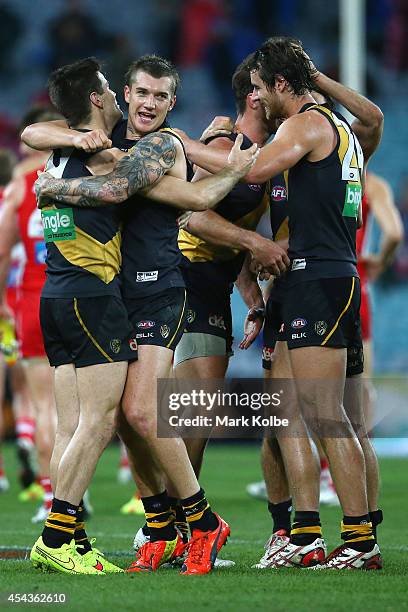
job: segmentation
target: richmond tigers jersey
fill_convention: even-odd
[[[99,208],[75,208],[63,203],[54,202],[42,210],[42,222],[47,249],[46,266],[47,279],[42,293],[43,297],[89,297],[103,295],[120,295],[119,273],[121,265],[121,235],[116,205]],[[75,178],[91,175],[85,164],[90,155],[74,149],[64,149],[53,152],[45,169],[57,178]]]
[[[299,112],[317,111],[327,118],[337,134],[337,145],[331,154],[324,159],[316,162],[311,162],[304,158],[287,172],[287,181],[289,212],[289,256],[292,262],[290,280],[295,281],[317,278],[357,276],[356,261],[356,236],[358,212],[362,197],[361,177],[363,170],[363,154],[359,143],[345,119],[338,113],[320,105],[307,104]]]
[[[123,245],[122,292],[125,297],[129,298],[148,297],[171,287],[185,287],[180,267],[181,256],[177,242],[178,232],[177,217],[181,214],[180,210],[174,207],[154,202],[136,193],[121,208],[123,227]],[[136,144],[134,140],[126,139],[126,121],[122,121],[115,127],[112,137],[113,145],[127,152]],[[159,131],[169,132],[181,142],[180,137],[164,124]],[[190,166],[187,161],[187,169],[186,180],[190,180],[192,175]]]
[[[197,274],[202,283],[207,279],[211,283],[230,284],[235,281],[242,267],[245,256],[245,252],[227,247],[217,246],[189,233],[185,230],[180,230],[178,243],[183,256],[183,272],[188,271],[188,275]],[[267,209],[268,201],[265,192],[265,184],[250,184],[238,183],[226,197],[216,206],[216,212],[227,220],[240,227],[251,230],[255,230],[261,217]],[[247,150],[253,143],[244,135],[242,148]],[[238,134],[232,134],[227,137],[234,142]]]

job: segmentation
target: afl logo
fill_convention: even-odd
[[[271,193],[271,197],[273,201],[282,201],[287,199],[287,196],[286,187],[282,186],[274,186]]]
[[[307,325],[307,321],[305,319],[301,318],[295,318],[291,323],[291,327],[294,329],[299,329],[304,327]]]
[[[155,322],[148,320],[146,321],[140,321],[137,325],[138,328],[143,329],[149,329],[155,326]]]

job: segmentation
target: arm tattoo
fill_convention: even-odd
[[[170,169],[174,166],[176,159],[176,148],[174,139],[170,134],[155,132],[139,140],[126,156],[119,161],[116,167],[111,173],[101,176],[85,177],[77,179],[48,179],[44,190],[46,195],[54,197],[59,201],[65,201],[79,207],[93,207],[122,202],[126,200],[138,191],[154,184]],[[69,196],[79,196],[74,203]]]

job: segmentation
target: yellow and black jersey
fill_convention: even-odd
[[[47,278],[42,293],[43,297],[67,298],[72,296],[81,297],[89,297],[103,295],[113,295],[120,296],[119,275],[121,264],[121,236],[120,225],[116,207],[112,206],[100,208],[77,208],[55,201],[49,206],[43,209],[41,214],[45,241],[47,246],[46,271]],[[57,178],[77,178],[91,174],[85,165],[89,155],[75,149],[63,149],[54,151],[47,163],[46,170]]]
[[[289,217],[289,256],[292,262],[291,271],[291,280],[302,280],[316,278],[357,276],[355,247],[358,212],[362,197],[363,154],[359,143],[346,120],[339,113],[329,110],[325,105],[307,104],[299,112],[318,112],[327,118],[337,134],[337,145],[329,156],[317,162],[312,162],[304,158],[287,172],[287,182]]]
[[[203,283],[207,279],[210,284],[230,284],[235,281],[241,269],[245,256],[245,252],[213,244],[191,234],[185,230],[180,230],[178,243],[183,256],[182,266],[184,275],[188,277],[194,273]],[[268,199],[266,194],[265,184],[250,184],[238,183],[232,190],[220,203],[215,210],[222,217],[240,227],[251,230],[255,230],[260,219],[268,207]],[[242,148],[247,150],[253,143],[244,135]],[[234,142],[237,135],[232,133],[229,137]]]
[[[171,287],[185,287],[180,267],[181,254],[177,243],[178,231],[177,218],[180,214],[180,210],[174,207],[154,202],[136,193],[121,206],[123,225],[123,238],[122,251],[123,257],[122,276],[122,290],[124,297],[129,298],[149,297]],[[122,121],[115,128],[112,135],[113,145],[126,152],[135,146],[135,141],[126,139],[126,121]],[[177,134],[166,125],[159,130],[170,133],[182,143]],[[191,180],[192,174],[191,167],[187,161],[187,173],[186,180]]]

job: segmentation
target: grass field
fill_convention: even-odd
[[[231,524],[232,536],[220,556],[236,561],[235,568],[215,570],[209,576],[195,577],[179,576],[176,570],[162,570],[152,575],[113,575],[102,577],[69,577],[58,574],[42,574],[33,569],[27,560],[0,560],[0,608],[6,605],[5,593],[66,593],[66,604],[48,604],[47,609],[84,610],[131,610],[146,611],[192,609],[196,612],[233,610],[316,611],[324,610],[353,612],[361,610],[378,611],[408,610],[408,548],[405,528],[407,505],[407,461],[402,459],[382,459],[381,464],[383,485],[381,505],[386,521],[380,529],[380,540],[385,566],[383,572],[351,572],[335,573],[288,570],[259,572],[250,568],[261,556],[263,545],[271,530],[271,524],[263,502],[251,499],[245,494],[245,484],[261,477],[256,446],[217,446],[209,447],[201,482],[212,504]],[[91,497],[96,513],[88,525],[88,534],[98,537],[98,547],[111,555],[111,559],[124,567],[131,561],[131,545],[134,533],[142,522],[142,518],[119,515],[119,508],[131,495],[133,488],[115,483],[119,451],[113,446],[106,451],[99,465],[91,487]],[[34,541],[42,528],[29,522],[36,506],[16,502],[18,488],[14,478],[14,448],[5,446],[6,467],[12,484],[10,492],[0,496],[0,547],[29,547]],[[324,533],[330,549],[339,544],[338,533],[340,511],[335,508],[323,508],[322,513]]]

